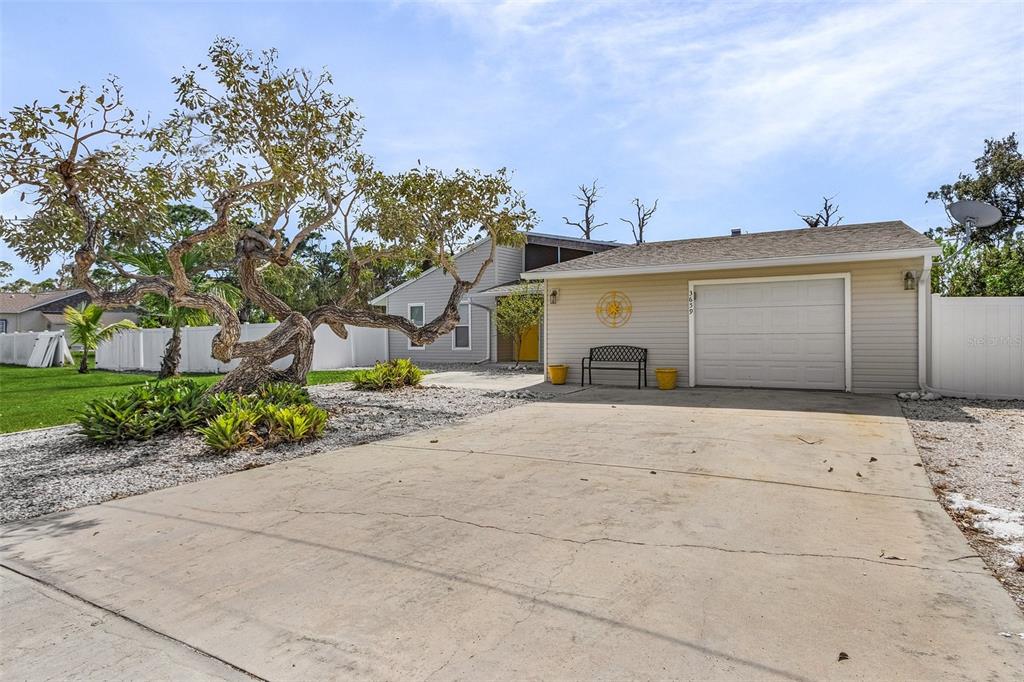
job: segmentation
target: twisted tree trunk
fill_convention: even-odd
[[[313,326],[305,316],[295,311],[266,288],[259,273],[260,262],[272,259],[271,244],[261,235],[250,232],[237,243],[240,286],[246,297],[267,312],[279,319],[278,327],[257,341],[235,342],[230,350],[231,358],[241,358],[241,363],[210,390],[250,394],[265,382],[288,382],[304,385],[312,364],[313,348]],[[286,369],[275,369],[272,363],[291,355],[291,362]]]
[[[181,352],[181,328],[179,324],[174,324],[172,328],[172,334],[165,347],[160,370],[158,376],[159,379],[166,379],[177,375],[179,371]]]

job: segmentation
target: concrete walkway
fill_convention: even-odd
[[[1024,617],[971,550],[933,496],[897,404],[891,399],[826,393],[738,390],[647,391],[597,388],[484,416],[463,424],[293,461],[1,528],[0,563],[64,593],[133,631],[124,647],[154,647],[166,660],[204,675],[232,676],[238,667],[260,678],[278,680],[345,679],[1017,679],[1024,666],[1024,640],[998,634],[1024,632]],[[47,649],[23,644],[18,632],[56,628],[68,635],[54,651],[78,677],[118,678],[101,652],[105,634],[75,625],[78,611],[45,613],[31,594],[7,607],[21,625],[6,633],[2,677],[35,679]]]
[[[425,376],[421,382],[425,385],[437,385],[495,391],[515,391],[529,389],[547,388],[556,390],[564,387],[555,387],[545,383],[545,379],[543,373],[488,371],[484,369],[474,370],[453,370],[437,371]]]

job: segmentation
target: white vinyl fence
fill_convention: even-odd
[[[33,367],[43,367],[60,366],[64,364],[72,364],[74,360],[66,342],[63,331],[57,332],[21,332],[0,334],[0,363]]]
[[[0,334],[0,364],[9,364],[26,366],[36,343],[39,332],[17,332]]]
[[[944,297],[933,294],[931,318],[930,386],[943,395],[1000,399],[1024,398],[1024,297]]]
[[[317,370],[368,366],[387,359],[387,330],[347,326],[348,338],[343,340],[324,324],[314,331],[315,342],[312,369]],[[99,346],[96,353],[96,364],[98,368],[120,371],[137,370],[159,372],[165,346],[173,331],[169,327],[124,331]],[[219,326],[183,327],[182,335],[180,371],[186,373],[224,373],[238,365],[238,359],[225,364],[211,356],[212,339],[219,330]],[[276,327],[277,323],[261,324],[242,324],[241,341],[259,340]],[[290,361],[290,355],[274,363],[277,368],[286,368]]]

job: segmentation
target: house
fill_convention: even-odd
[[[7,333],[37,331],[63,331],[66,327],[63,316],[64,309],[69,306],[76,307],[91,300],[89,295],[83,289],[69,289],[42,292],[38,293],[0,292],[0,333]],[[123,319],[137,320],[137,313],[126,310],[113,310],[104,312],[101,320],[104,325]]]
[[[521,283],[521,273],[552,265],[565,263],[622,246],[616,243],[530,232],[525,234],[525,245],[517,247],[498,246],[493,263],[486,270],[479,284],[466,295],[460,309],[460,324],[454,331],[423,347],[413,346],[405,335],[388,329],[388,358],[408,357],[418,362],[445,363],[507,362],[515,360],[511,340],[497,333],[494,318],[496,302]],[[436,266],[371,300],[371,304],[385,307],[388,313],[404,316],[421,324],[437,316],[447,304],[454,282],[453,278]],[[475,274],[490,252],[490,237],[478,240],[456,255],[455,264],[465,278]],[[539,360],[544,328],[538,326],[536,331],[526,335],[518,359],[526,362]]]
[[[544,362],[569,365],[569,382],[580,381],[580,362],[592,346],[631,345],[649,349],[649,367],[677,368],[680,385],[804,388],[870,392],[914,391],[925,384],[930,272],[932,257],[942,253],[933,241],[899,221],[743,234],[626,246],[521,273],[524,278],[544,280],[545,308]],[[628,384],[636,380],[627,372],[595,372],[595,382]]]

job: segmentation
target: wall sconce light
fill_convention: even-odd
[[[549,293],[549,302],[553,305],[557,303],[559,293],[559,289],[552,289]]]
[[[911,291],[916,289],[917,280],[916,273],[912,271],[906,271],[903,278],[904,286],[905,291]]]

